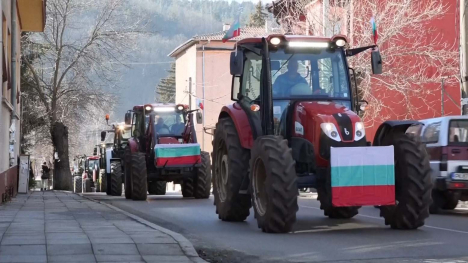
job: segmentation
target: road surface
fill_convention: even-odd
[[[454,211],[432,216],[426,222],[426,226],[414,231],[391,230],[379,216],[379,210],[372,207],[360,208],[358,217],[348,220],[335,220],[324,217],[314,194],[301,194],[296,224],[290,234],[267,234],[258,229],[252,211],[247,221],[238,223],[220,221],[215,213],[212,196],[206,200],[185,199],[178,193],[169,193],[165,196],[149,196],[147,201],[135,201],[127,200],[123,197],[110,197],[97,193],[86,195],[99,200],[104,201],[147,220],[182,234],[190,240],[203,258],[212,262],[345,262],[353,261],[370,262],[468,262],[468,208],[458,208]]]

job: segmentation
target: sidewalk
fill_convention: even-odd
[[[206,262],[199,258],[190,242],[180,235],[150,223],[144,220],[108,205],[98,203],[68,192],[48,191],[46,192],[34,192],[28,195],[19,195],[10,202],[0,207],[0,262],[149,262]]]

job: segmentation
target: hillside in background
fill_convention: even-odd
[[[173,49],[193,36],[222,30],[223,23],[232,23],[237,12],[242,6],[241,27],[248,23],[250,14],[255,11],[255,3],[251,2],[240,3],[236,2],[201,0],[134,0],[129,2],[128,8],[133,9],[143,17],[146,25],[146,30],[155,33],[143,36],[137,44],[138,46],[130,64],[121,77],[119,90],[113,90],[120,98],[115,110],[115,119],[123,119],[124,113],[134,105],[155,102],[155,88],[162,78],[166,77],[170,68],[173,59],[166,56]]]

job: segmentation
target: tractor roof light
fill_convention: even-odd
[[[152,109],[153,108],[149,105],[146,105],[145,108],[146,111],[151,111]]]
[[[270,41],[271,44],[277,46],[275,45],[279,45],[281,43],[281,39],[277,37],[273,37]]]
[[[177,110],[181,111],[184,110],[184,106],[182,105],[178,105],[177,108]]]
[[[121,125],[118,126],[119,131],[120,130],[124,130],[125,128],[125,126],[121,124]]]
[[[156,112],[171,112],[175,111],[175,107],[155,107],[154,110]]]
[[[342,38],[338,39],[335,41],[336,46],[340,47],[344,47],[346,44],[346,40],[344,39],[340,39]]]
[[[289,42],[289,47],[294,48],[327,48],[329,47],[329,43],[325,42],[301,42],[291,41],[293,42]]]

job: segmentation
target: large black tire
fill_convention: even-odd
[[[83,183],[83,192],[91,192],[91,180],[90,178],[86,178]]]
[[[202,166],[197,169],[197,176],[195,179],[195,186],[194,197],[197,199],[205,199],[209,198],[210,194],[211,186],[211,178],[212,180],[211,169],[210,158],[209,153],[205,152],[201,152],[201,165]]]
[[[250,195],[239,193],[243,180],[248,179],[250,154],[248,150],[244,149],[240,144],[239,137],[233,122],[229,117],[221,120],[217,123],[214,137],[213,160],[213,185],[214,203],[216,207],[216,212],[221,220],[228,221],[244,221],[249,215],[249,209],[252,207]]]
[[[107,195],[107,179],[105,169],[101,169],[100,172],[99,176],[100,184],[100,192],[105,192]]]
[[[359,207],[335,207],[332,205],[331,182],[331,174],[328,168],[326,176],[324,181],[320,181],[316,191],[318,195],[316,199],[320,201],[320,209],[324,211],[324,215],[334,219],[349,219],[357,215]]]
[[[124,159],[124,182],[125,198],[128,199],[132,199],[132,192],[131,173],[131,162],[132,156],[131,152],[129,148],[127,148],[125,152]]]
[[[111,176],[110,174],[111,184],[110,195],[115,196],[121,196],[122,194],[122,179],[123,175],[122,174],[122,170],[120,161],[112,161],[110,165],[111,165]]]
[[[167,182],[163,181],[153,181],[148,184],[148,193],[151,195],[164,195],[166,194]]]
[[[82,183],[82,177],[80,176],[75,176],[74,179],[74,193],[82,193],[83,186]]]
[[[194,197],[194,181],[192,177],[184,179],[181,185],[181,189],[183,197],[185,198],[189,198]]]
[[[296,213],[298,209],[297,197],[298,193],[297,184],[297,177],[295,169],[295,162],[292,157],[292,150],[289,148],[287,140],[280,136],[264,136],[257,138],[251,152],[250,171],[250,178],[252,193],[252,199],[255,215],[258,225],[264,232],[277,233],[282,233],[289,232],[296,220]]]
[[[430,173],[431,173],[428,156],[424,146],[416,137],[407,134],[395,133],[384,138],[384,145],[394,145],[395,171],[395,192],[397,204],[394,206],[380,206],[381,211],[380,215],[385,218],[385,224],[390,226],[395,229],[416,229],[424,225],[424,221],[429,215],[429,207],[432,202],[431,198],[432,184]]]
[[[433,201],[430,207],[430,213],[432,214],[436,214],[440,212],[442,211],[440,210],[453,210],[457,207],[460,196],[452,192],[442,192],[444,191],[433,190],[432,193],[432,201]]]
[[[146,161],[145,154],[139,152],[131,154],[131,174],[132,196],[132,200],[147,200],[147,176]]]

